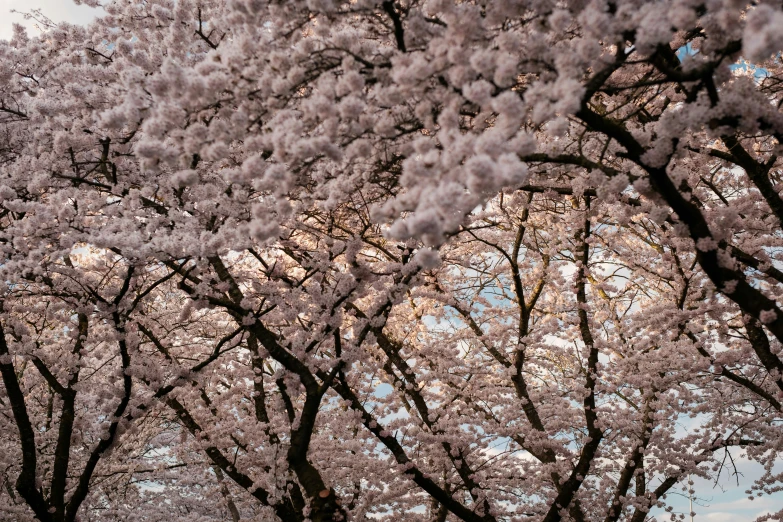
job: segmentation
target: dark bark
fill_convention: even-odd
[[[18,429],[22,455],[21,471],[15,485],[17,491],[41,522],[49,522],[53,520],[48,510],[49,506],[36,484],[37,478],[37,453],[35,433],[28,414],[24,394],[21,389],[15,369],[11,361],[2,361],[11,357],[5,338],[5,332],[0,324],[0,372],[12,410],[15,423]]]
[[[595,345],[590,327],[586,308],[587,304],[586,291],[586,274],[589,257],[589,245],[588,240],[590,235],[589,202],[589,197],[586,203],[585,218],[580,236],[581,244],[579,264],[576,277],[576,292],[579,322],[579,330],[584,344],[588,351],[587,367],[585,371],[585,387],[588,393],[583,400],[583,406],[588,436],[582,449],[578,460],[573,470],[560,489],[554,501],[543,520],[545,522],[557,522],[562,519],[560,511],[565,508],[569,508],[588,473],[603,437],[603,432],[597,425],[597,416],[595,394],[595,388],[597,376],[598,350]]]

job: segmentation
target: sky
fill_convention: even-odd
[[[27,12],[33,9],[41,9],[44,15],[56,22],[67,22],[77,24],[82,24],[88,22],[96,16],[97,10],[84,6],[77,6],[70,0],[0,0],[0,39],[9,39],[12,35],[12,23],[19,23],[27,27],[31,35],[37,34],[33,21],[26,21],[21,14],[10,12],[13,10]]]
[[[744,475],[740,478],[740,486],[724,482],[717,487],[705,481],[697,479],[695,485],[697,500],[695,521],[730,522],[737,520],[752,520],[756,517],[776,510],[783,506],[783,498],[779,495],[749,501],[744,491],[760,471],[759,467],[744,460],[738,466]],[[38,8],[48,17],[55,22],[66,22],[83,25],[96,16],[99,11],[85,6],[77,6],[70,0],[0,0],[0,39],[7,39],[12,36],[12,23],[20,23],[28,28],[31,35],[37,34],[34,21],[24,20],[22,14],[10,12],[13,10],[25,12]],[[684,497],[674,502],[678,511],[688,513],[688,500]],[[654,512],[659,520],[665,520],[669,517],[662,517],[660,512]]]

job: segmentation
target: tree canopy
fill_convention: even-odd
[[[671,495],[690,488],[691,476],[714,480],[736,473],[735,458],[757,462],[765,471],[745,484],[749,497],[772,495],[783,488],[779,464],[783,443],[783,91],[783,2],[719,0],[80,0],[105,11],[88,27],[49,23],[37,37],[17,26],[11,41],[0,41],[0,295],[0,520],[49,522],[194,520],[277,521],[647,522],[683,518],[672,509]],[[780,520],[782,510],[759,520]]]

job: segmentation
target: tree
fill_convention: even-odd
[[[522,2],[154,0],[105,3],[106,14],[88,28],[59,25],[32,39],[20,30],[1,46],[3,276],[7,280],[2,309],[2,429],[17,434],[4,441],[3,482],[11,516],[49,520],[150,520],[184,515],[205,520],[542,520],[649,521],[690,475],[718,479],[738,454],[764,465],[766,472],[748,488],[755,496],[777,492],[783,386],[779,168],[783,6],[778,2],[604,1]],[[84,368],[93,368],[91,386],[80,386]]]

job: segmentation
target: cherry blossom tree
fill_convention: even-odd
[[[779,492],[783,387],[780,163],[783,3],[717,0],[428,1],[81,0],[106,12],[87,28],[60,24],[33,38],[18,28],[12,41],[0,43],[0,246],[5,287],[0,304],[0,427],[10,435],[2,444],[2,516],[14,520],[282,520],[646,521],[676,516],[668,499],[693,476],[719,480],[740,456],[761,464],[765,473],[746,488],[753,497]]]

